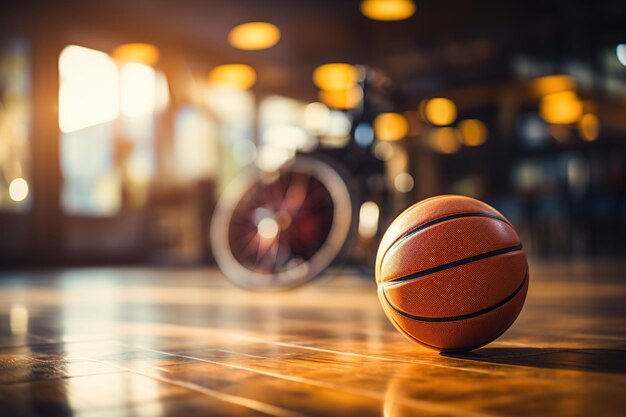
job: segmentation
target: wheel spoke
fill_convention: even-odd
[[[294,175],[285,194],[285,198],[282,206],[290,213],[294,213],[301,209],[303,203],[306,199],[308,189],[311,181],[311,177],[302,175],[296,176]],[[293,180],[294,177],[298,179],[297,181]]]

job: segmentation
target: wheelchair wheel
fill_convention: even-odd
[[[303,156],[299,156],[276,173],[249,172],[242,175],[231,184],[219,199],[211,224],[210,235],[213,252],[218,265],[228,278],[242,287],[257,290],[279,290],[294,287],[311,279],[324,270],[338,255],[347,241],[353,218],[353,206],[346,182],[336,170],[322,160]]]

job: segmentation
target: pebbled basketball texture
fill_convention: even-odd
[[[407,209],[396,218],[383,236],[377,255],[375,271],[379,298],[387,316],[396,328],[407,337],[428,347],[445,352],[472,350],[493,341],[507,330],[519,315],[525,301],[529,281],[528,264],[520,238],[506,218],[491,206],[472,198],[454,195],[445,195],[424,200]]]

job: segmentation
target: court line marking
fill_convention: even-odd
[[[130,344],[123,342],[119,342],[120,344],[152,352],[185,359],[188,359],[253,373],[284,380],[329,389],[333,391],[341,391],[382,401],[384,405],[386,396],[381,394],[377,391],[348,388],[346,386],[331,384],[306,378],[280,374],[273,372],[260,370],[239,365],[174,353],[165,352],[139,345]],[[444,413],[448,415],[452,415],[482,417],[493,417],[496,415],[451,407],[431,402],[413,399],[415,398],[402,397],[399,402],[406,405],[426,411]]]

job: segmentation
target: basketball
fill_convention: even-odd
[[[424,200],[412,206],[399,215],[384,234],[377,253],[375,272],[379,299],[387,316],[396,328],[408,338],[430,348],[445,352],[459,352],[471,350],[489,343],[497,338],[511,326],[521,311],[526,297],[529,280],[528,264],[520,238],[510,222],[494,208],[476,199],[454,195],[445,195]]]

